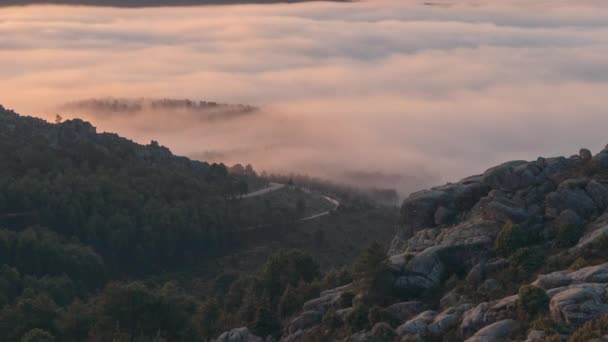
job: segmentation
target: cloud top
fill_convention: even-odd
[[[177,98],[248,104],[261,107],[261,113],[232,120],[211,122],[172,116],[170,112],[117,118],[100,116],[89,109],[79,113],[104,130],[113,130],[139,141],[159,140],[181,154],[212,157],[230,162],[251,162],[259,169],[302,172],[349,181],[355,175],[377,175],[379,180],[398,179],[401,190],[409,191],[470,175],[507,159],[531,159],[541,155],[566,155],[584,146],[597,150],[608,142],[606,94],[608,87],[608,5],[605,1],[528,0],[492,1],[434,1],[432,6],[415,0],[369,1],[352,3],[313,3],[284,5],[131,9],[38,6],[0,9],[0,103],[25,113],[52,118],[64,102],[94,97]]]

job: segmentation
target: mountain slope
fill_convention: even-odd
[[[388,254],[383,259],[381,248],[371,247],[358,263],[369,266],[353,276],[354,282],[347,286],[324,292],[319,297],[304,304],[303,309],[283,330],[282,341],[326,339],[345,339],[349,341],[415,341],[509,341],[513,340],[544,341],[586,341],[594,337],[603,338],[606,330],[604,315],[608,314],[608,177],[608,148],[593,156],[587,149],[569,158],[540,158],[535,161],[512,161],[461,181],[412,194],[404,202],[401,208],[402,227],[392,243]]]

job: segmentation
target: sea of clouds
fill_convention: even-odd
[[[112,97],[185,98],[254,105],[262,109],[254,115],[223,121],[186,120],[169,112],[118,117],[93,112],[61,113],[64,117],[85,117],[102,130],[115,131],[138,142],[157,140],[177,153],[217,161],[251,163],[259,170],[306,173],[368,185],[393,186],[407,192],[478,173],[504,160],[575,154],[580,146],[599,151],[608,141],[608,2],[601,0],[553,0],[367,1],[350,3],[317,2],[304,4],[132,9],[44,6],[0,8],[0,104],[26,114],[52,119],[65,102],[86,98]]]

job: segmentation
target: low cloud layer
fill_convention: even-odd
[[[137,9],[122,9],[40,6],[0,9],[0,103],[24,113],[52,119],[64,102],[92,97],[177,98],[248,104],[260,107],[262,112],[230,121],[185,121],[170,114],[109,118],[85,111],[78,115],[89,119],[103,130],[115,131],[141,142],[157,139],[177,153],[241,163],[253,163],[257,169],[300,172],[352,181],[354,175],[377,175],[381,186],[395,178],[400,189],[406,192],[473,174],[504,160],[570,154],[583,145],[597,151],[608,142],[608,59],[608,4],[602,0],[433,1],[400,0],[282,5]]]

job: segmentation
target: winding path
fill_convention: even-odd
[[[329,202],[334,206],[331,210],[329,210],[316,214],[302,218],[298,219],[301,221],[307,221],[319,218],[328,215],[339,207],[340,203],[338,200],[331,198],[327,196],[321,196]]]
[[[245,194],[238,197],[240,199],[256,197],[260,196],[282,189],[287,186],[285,184],[277,183],[270,183],[268,187]],[[320,196],[333,205],[332,209],[298,219],[298,221],[309,221],[323,217],[328,215],[335,210],[340,206],[340,202],[333,198],[324,195]],[[254,226],[248,227],[242,230],[250,230],[262,228],[269,225],[262,225],[260,226]],[[303,189],[307,192],[310,193],[310,189]]]
[[[279,190],[285,187],[285,184],[275,183],[270,183],[268,187],[258,190],[242,195],[239,196],[239,200],[240,199],[255,197],[260,196],[265,194]]]

